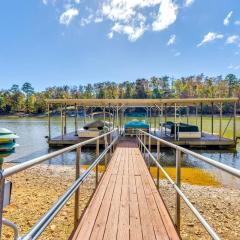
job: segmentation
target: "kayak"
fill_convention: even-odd
[[[1,140],[10,139],[8,140],[12,139],[16,139],[20,137],[15,134],[11,133],[10,134],[6,134],[2,135],[0,133],[0,140]]]
[[[5,128],[0,128],[0,144],[2,143],[6,143],[11,142],[16,139],[20,137],[18,136],[9,130]]]
[[[2,152],[0,150],[0,158],[4,158],[9,156],[10,155],[16,151],[13,149],[11,150],[10,150]]]
[[[8,143],[0,144],[0,152],[5,151],[13,150],[15,148],[19,146],[20,145],[14,142],[10,142]]]
[[[0,135],[10,134],[14,133],[12,132],[8,129],[4,128],[0,128]]]

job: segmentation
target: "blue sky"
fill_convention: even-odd
[[[132,81],[140,77],[160,76],[165,74],[175,77],[204,73],[206,75],[224,75],[230,72],[240,76],[240,0],[113,0],[36,0],[32,1],[16,0],[2,0],[0,4],[1,13],[0,18],[0,88],[7,88],[15,83],[20,85],[26,81],[31,82],[35,88],[41,90],[48,86],[68,84],[75,85],[105,81],[113,81],[117,82]]]

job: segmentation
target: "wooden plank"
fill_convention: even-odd
[[[129,169],[129,157],[131,150],[130,148],[126,148],[125,157],[126,161],[125,161],[123,174],[126,175],[128,175]]]
[[[142,240],[142,230],[140,218],[138,201],[136,187],[135,178],[132,173],[132,175],[129,175],[129,179],[130,203],[130,239],[132,240],[136,239],[138,240]]]
[[[111,174],[113,178],[113,175],[115,180],[114,183],[109,184],[111,185],[108,189],[105,195],[96,220],[90,239],[102,239],[104,234],[104,232],[106,225],[107,220],[113,194],[117,176],[116,174]],[[115,152],[117,155],[117,157],[114,169],[116,170],[116,173],[118,171],[122,156],[118,153],[120,153],[119,149]],[[112,172],[113,173],[113,169]]]
[[[121,200],[119,214],[119,218],[117,235],[117,239],[122,240],[120,239],[129,240],[129,188],[128,175],[123,174],[122,190],[121,195]],[[125,159],[125,163],[128,162],[128,156],[126,156]],[[126,164],[125,165],[126,167]]]
[[[89,205],[81,220],[81,221],[74,235],[73,234],[73,239],[77,239],[75,238],[81,239],[81,237],[86,236],[84,237],[90,236],[98,211],[101,204],[107,188],[111,175],[112,170],[116,168],[113,167],[117,164],[116,158],[118,158],[118,152],[116,152],[113,157],[113,158],[110,162],[108,167],[108,171],[104,175],[94,195],[94,196],[89,204]]]
[[[153,195],[156,203],[164,225],[170,239],[179,239],[179,237],[177,233],[171,218],[161,197],[155,185],[149,172],[143,159],[139,158],[139,165],[140,165],[144,166],[141,168],[146,174],[146,176],[149,180],[149,189],[151,189]]]
[[[156,239],[161,240],[165,240],[169,239],[168,236],[167,232],[165,228],[160,214],[158,210],[158,208],[151,190],[147,175],[143,172],[141,175],[144,190],[148,206],[148,207],[152,221],[156,238]]]
[[[94,240],[97,239],[102,239],[104,234],[104,232],[106,225],[107,220],[110,207],[112,198],[117,176],[115,175],[111,175],[110,183],[107,190],[105,195],[100,209],[95,223],[92,231],[90,239]]]
[[[103,240],[104,239],[107,240],[112,239],[116,239],[117,235],[118,224],[118,220],[120,205],[121,194],[122,176],[124,175],[118,174],[117,177],[116,185],[114,191],[108,218],[106,225],[104,236]],[[122,161],[121,164],[123,163]]]
[[[156,239],[155,236],[153,227],[149,210],[147,207],[147,202],[145,196],[145,195],[142,184],[141,176],[135,176],[135,177],[137,192],[139,207],[141,220],[142,228],[143,239],[146,240],[152,240]]]

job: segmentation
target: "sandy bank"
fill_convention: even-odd
[[[39,219],[64,192],[74,179],[75,171],[73,166],[54,166],[40,165],[13,176],[11,179],[13,186],[12,200],[10,205],[4,209],[4,217],[8,218],[18,225],[21,235],[27,232],[32,225]],[[229,189],[218,186],[211,187],[205,186],[191,185],[187,183],[183,183],[182,188],[185,193],[199,210],[206,218],[222,239],[240,239],[240,192],[236,189]],[[60,212],[46,230],[40,239],[67,239],[73,228],[73,197],[64,208]],[[182,210],[183,214],[182,225],[182,239],[208,239],[205,231],[183,203],[182,204]],[[160,191],[169,209],[170,213],[174,216],[175,197],[175,193],[171,186],[166,180],[162,180]],[[85,207],[95,187],[95,178],[93,173],[85,183],[81,186],[80,199],[80,203],[81,211]],[[4,227],[3,239],[11,239],[11,231]],[[7,168],[9,165],[5,165]]]

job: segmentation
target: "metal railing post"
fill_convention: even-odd
[[[146,134],[144,132],[144,145],[145,147],[146,145]],[[145,160],[146,149],[144,146],[144,156],[143,154],[143,156]]]
[[[151,137],[149,134],[149,140],[148,147],[150,153],[151,151]],[[148,167],[150,171],[150,154],[148,154]]]
[[[157,160],[160,164],[160,141],[157,140]],[[157,188],[159,191],[159,182],[160,178],[159,180],[160,176],[160,171],[158,166],[157,169]]]
[[[97,139],[96,142],[96,158],[98,158],[99,154],[99,139]],[[96,167],[96,186],[97,188],[98,180],[98,165],[100,164],[97,164]]]
[[[176,149],[176,184],[180,190],[181,187],[181,151],[178,149]],[[178,233],[180,233],[180,221],[181,213],[180,196],[177,191],[176,194],[176,204],[175,223]]]
[[[74,214],[74,226],[76,227],[78,223],[79,217],[79,202],[80,188],[78,188],[75,193]],[[78,147],[76,150],[76,174],[75,179],[77,180],[80,176],[80,159],[81,151],[81,147]]]
[[[108,162],[107,156],[107,152],[104,159],[105,165],[105,170],[106,172],[107,164],[107,160]],[[107,137],[105,135],[104,139],[105,145],[105,149],[106,149],[108,145],[107,141]]]
[[[0,173],[0,179],[1,177],[0,182],[0,240],[2,235],[2,231],[3,215],[3,206],[4,194],[4,190],[5,180],[2,175],[2,169]]]

